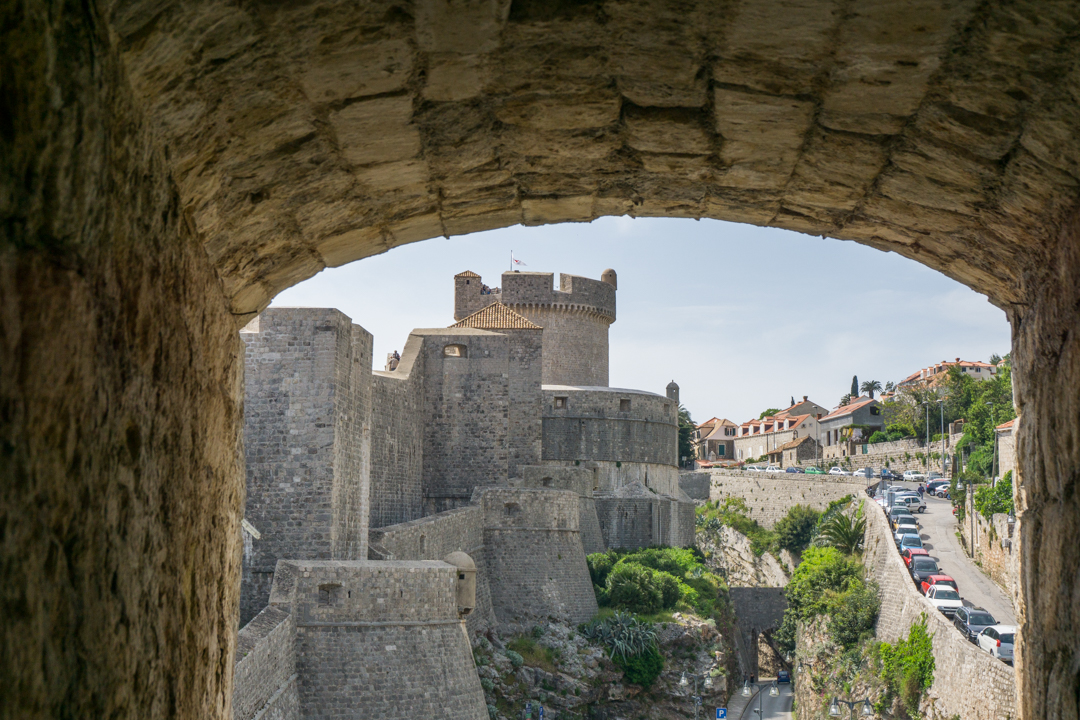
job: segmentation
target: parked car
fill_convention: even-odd
[[[828,472],[829,475],[850,476],[851,472],[844,469],[838,466],[833,466]]]
[[[902,480],[902,476],[900,474],[893,471],[887,468],[883,468],[880,472],[879,477],[883,480],[898,481]]]
[[[920,481],[925,479],[925,475],[921,472],[917,470],[908,470],[903,473],[903,480],[909,482]]]
[[[783,683],[791,683],[791,677],[789,671],[780,669],[777,674],[777,679],[776,681],[778,684]]]
[[[913,496],[909,495],[905,495],[896,497],[896,504],[906,506],[912,513],[917,512],[923,513],[926,511],[927,507],[924,500],[917,495]]]
[[[979,634],[986,628],[998,624],[992,615],[984,609],[975,607],[960,607],[956,612],[953,618],[953,624],[970,642],[977,643]]]
[[[901,552],[909,548],[923,548],[922,538],[917,534],[905,534],[901,539],[899,547]]]
[[[938,490],[943,487],[947,488],[950,483],[946,480],[940,479],[938,480],[929,481],[926,486],[926,491],[932,495],[936,495]]]
[[[894,506],[888,510],[889,519],[891,525],[894,529],[898,523],[898,516],[904,516],[913,517],[910,509],[906,506]]]
[[[929,483],[934,481],[943,479],[943,475],[941,473],[934,471],[930,471],[926,476],[926,482]]]
[[[786,473],[792,473],[805,474],[806,471],[801,467],[797,466],[790,466],[786,468]]]
[[[928,557],[917,557],[912,562],[910,571],[917,586],[921,585],[921,582],[932,575],[938,575],[942,574],[936,561]]]
[[[805,474],[813,474],[811,475],[826,474],[823,470],[815,466],[810,466],[805,469]]]
[[[854,476],[861,477],[867,479],[871,479],[874,477],[874,473],[873,469],[869,467],[864,468],[855,470],[851,474]]]
[[[907,534],[919,534],[919,527],[912,521],[908,521],[906,517],[904,517],[897,526],[894,532],[894,542],[898,547],[903,536]]]
[[[764,471],[768,473],[779,473],[783,472],[781,468],[777,466],[773,465],[768,465]]]
[[[929,552],[922,548],[909,547],[902,551],[902,557],[904,560],[906,565],[910,571],[912,563],[916,557],[929,557]]]
[[[954,579],[947,575],[932,575],[928,578],[920,583],[920,591],[925,595],[928,589],[933,586],[938,584],[951,586],[954,589],[958,590],[958,587]]]
[[[764,470],[759,466],[749,465],[744,468],[744,470],[752,472],[761,472]]]
[[[979,647],[991,653],[994,657],[1011,663],[1013,659],[1014,638],[1016,629],[1013,625],[996,625],[985,628],[977,637]]]
[[[927,599],[941,612],[945,615],[950,618],[956,613],[957,609],[963,606],[963,602],[956,589],[943,585],[937,585],[930,588],[926,595]]]

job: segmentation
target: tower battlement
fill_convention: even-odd
[[[606,269],[599,280],[563,273],[559,275],[559,290],[554,288],[554,273],[534,272],[504,272],[501,277],[502,287],[491,288],[484,284],[481,277],[472,271],[465,271],[455,276],[455,297],[454,318],[459,321],[495,302],[501,302],[543,329],[543,384],[563,385],[606,386],[608,382],[608,329],[616,318],[616,298],[617,276],[614,270]]]

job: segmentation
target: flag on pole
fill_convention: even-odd
[[[513,252],[511,252],[512,269],[517,266],[527,267],[527,264],[520,260],[514,257]]]

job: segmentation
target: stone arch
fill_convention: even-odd
[[[1080,529],[1080,398],[1080,221],[1077,216],[1080,140],[1077,14],[1071,2],[846,4],[829,1],[583,3],[418,0],[400,3],[252,4],[81,4],[50,14],[34,5],[2,31],[0,62],[14,74],[0,135],[0,324],[1,449],[12,476],[0,498],[13,521],[4,537],[5,584],[20,611],[5,614],[1,675],[11,680],[10,713],[150,716],[167,706],[187,708],[193,717],[221,717],[227,704],[240,550],[240,354],[235,332],[284,288],[320,271],[409,242],[511,225],[589,220],[602,215],[708,217],[781,227],[857,241],[912,258],[980,291],[1005,310],[1012,324],[1016,403],[1025,417],[1018,439],[1022,639],[1017,661],[1022,717],[1076,717],[1080,613],[1074,602],[1080,558],[1074,539]]]

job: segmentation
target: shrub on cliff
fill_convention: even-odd
[[[663,594],[658,582],[654,577],[657,572],[635,563],[619,563],[607,576],[608,601],[611,606],[628,610],[635,613],[654,614],[663,608]]]
[[[800,552],[805,549],[813,537],[820,513],[806,506],[797,503],[774,526],[778,546],[791,552]]]
[[[593,584],[599,586],[604,586],[608,575],[618,559],[618,553],[612,549],[606,552],[590,554],[586,557],[588,567]]]
[[[1014,505],[1012,483],[1012,473],[1010,469],[1005,475],[995,486],[982,485],[975,491],[973,500],[975,508],[986,520],[991,520],[994,513],[1014,513]]]
[[[876,648],[875,653],[880,662],[881,678],[885,681],[887,689],[886,700],[892,697],[899,697],[909,715],[916,716],[922,694],[933,682],[935,663],[932,653],[932,637],[927,628],[927,618],[924,612],[919,621],[912,626],[907,637],[899,639],[896,644],[880,643]]]
[[[625,658],[619,657],[614,660],[624,672],[624,678],[627,682],[638,685],[647,689],[652,685],[663,669],[663,659],[655,645],[642,653]]]

